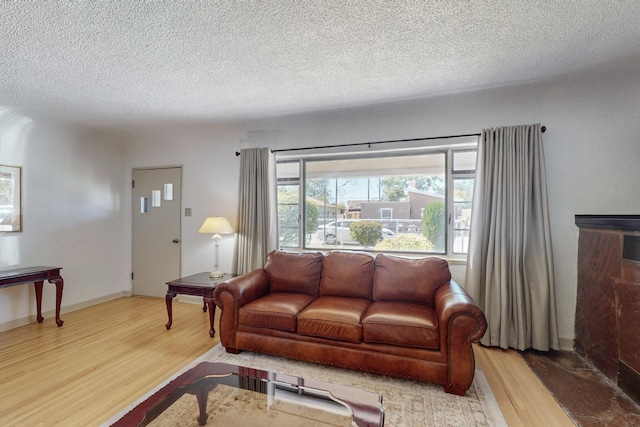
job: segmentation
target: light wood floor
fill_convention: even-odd
[[[529,368],[516,350],[504,350],[497,348],[489,348],[475,345],[476,364],[483,372],[489,383],[507,422],[510,427],[548,426],[561,427],[576,427],[570,419],[534,373]]]
[[[167,322],[166,307],[163,299],[133,297],[119,299],[63,315],[64,327],[57,328],[53,319],[46,319],[42,325],[36,323],[0,333],[0,426],[96,426],[106,421],[187,364],[217,344],[220,340],[208,337],[208,317],[198,305],[175,302],[173,306],[173,327],[168,332],[163,325]],[[574,426],[569,419],[515,351],[506,351],[476,347],[477,364],[485,373],[509,426]]]

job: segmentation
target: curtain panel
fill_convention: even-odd
[[[465,288],[484,310],[488,323],[488,329],[481,341],[482,345],[523,350],[530,348],[540,350],[559,349],[553,261],[548,210],[546,177],[540,124],[487,129],[482,132],[478,148]]]
[[[255,269],[263,267],[268,253],[277,248],[277,208],[276,195],[277,191],[275,163],[275,156],[269,148],[256,148],[240,150],[240,164],[238,214],[238,241],[235,271],[239,274],[245,274]]]

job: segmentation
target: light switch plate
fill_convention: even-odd
[[[190,208],[185,208],[185,216],[191,216],[192,212],[192,209]]]

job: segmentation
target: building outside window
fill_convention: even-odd
[[[385,219],[392,219],[393,217],[393,208],[382,208],[380,211],[380,218],[384,220]]]
[[[460,142],[419,149],[388,151],[381,153],[357,153],[278,159],[277,167],[278,187],[278,207],[280,244],[283,249],[318,250],[343,249],[424,254],[459,257],[467,253],[476,155],[477,138],[472,141]]]

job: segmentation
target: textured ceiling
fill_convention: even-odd
[[[0,0],[0,107],[39,112],[86,122],[106,125],[169,120],[224,121],[335,108],[436,95],[547,79],[640,54],[640,0],[510,0],[352,1],[348,0],[286,1],[81,1]]]

